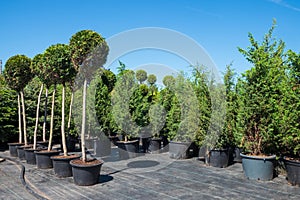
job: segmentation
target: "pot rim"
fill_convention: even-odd
[[[64,155],[59,155],[51,156],[50,158],[53,160],[67,160],[65,161],[69,160],[78,159],[82,156],[78,154],[77,154],[71,154],[67,156],[72,156],[74,157],[56,157],[58,156],[62,156]],[[73,155],[77,155],[75,156]]]
[[[100,165],[100,166],[104,164],[104,161],[99,159],[95,159],[101,162],[94,164],[95,163],[91,164],[84,164],[86,165],[76,164],[72,162],[78,159],[74,159],[69,162],[72,167],[82,168],[86,168],[95,167]]]
[[[264,156],[266,157],[258,156],[246,155],[242,153],[240,153],[240,156],[243,158],[253,159],[260,160],[272,160],[276,159],[276,155]]]

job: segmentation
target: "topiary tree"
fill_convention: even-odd
[[[27,139],[26,124],[26,120],[25,107],[23,90],[27,83],[32,79],[33,75],[31,71],[30,64],[31,66],[31,59],[24,55],[16,55],[9,58],[6,63],[4,73],[5,79],[10,88],[15,89],[18,93],[18,99],[19,127],[19,143],[22,143],[22,132],[21,111],[20,98],[22,103],[23,122],[24,142],[26,146],[28,144]]]
[[[136,74],[136,78],[139,82],[141,84],[145,81],[147,80],[147,72],[146,71],[141,69],[142,70],[137,70],[135,74]]]
[[[43,54],[37,54],[33,59],[31,65],[31,69],[34,75],[36,75],[42,81],[44,81],[41,85],[40,90],[38,97],[38,100],[36,110],[36,119],[34,133],[34,142],[33,149],[36,149],[37,141],[36,142],[38,126],[39,118],[39,113],[41,96],[43,91],[45,81],[43,79],[43,75],[42,75],[40,70],[42,69],[43,59]],[[43,141],[46,141],[45,136],[46,135],[45,132],[46,127],[44,125],[43,132]]]
[[[105,62],[106,62],[106,58],[108,54],[109,48],[104,39],[101,35],[94,31],[88,30],[83,30],[74,34],[71,38],[69,42],[71,56],[71,60],[77,72],[81,71],[80,75],[83,75],[78,77],[78,80],[83,82],[83,95],[82,116],[81,135],[82,155],[82,159],[85,163],[86,159],[85,145],[85,141],[86,119],[86,91],[88,82],[92,79],[95,72],[97,68],[102,67]]]

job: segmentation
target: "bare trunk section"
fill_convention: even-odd
[[[87,85],[87,81],[85,78],[83,86],[83,97],[82,114],[82,121],[81,138],[81,142],[82,154],[82,158],[83,162],[86,162],[87,157],[86,159],[85,144],[85,132],[86,116],[86,91]]]
[[[66,142],[65,127],[65,86],[63,83],[62,94],[62,114],[61,129],[62,141],[64,156],[67,156],[67,149]]]
[[[68,122],[67,126],[69,132],[71,124],[72,109],[73,103],[74,93],[72,90],[71,97],[69,111]]]
[[[46,130],[47,116],[47,112],[48,96],[48,87],[46,87],[45,99],[44,112],[44,116],[43,131],[43,140],[45,143],[46,139]]]
[[[20,96],[20,92],[18,95],[18,110],[19,124],[19,143],[22,143],[22,139],[23,141],[22,136],[22,123],[21,119],[22,121],[21,113],[21,109]]]
[[[43,90],[44,85],[42,83],[40,90],[38,98],[36,113],[36,120],[34,134],[34,144],[33,149],[36,149],[37,141],[37,131],[38,127],[39,115],[39,110],[41,97]]]
[[[56,86],[54,86],[54,88],[52,96],[52,102],[51,113],[50,128],[50,134],[49,138],[48,151],[52,150],[51,149],[52,143],[53,133],[53,129],[54,113],[54,108],[55,100]]]
[[[26,124],[26,120],[25,107],[24,98],[23,91],[20,91],[21,97],[22,108],[23,114],[23,127],[24,131],[23,129],[24,135],[24,140],[25,146],[28,145],[27,139]]]

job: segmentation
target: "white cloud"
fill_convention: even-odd
[[[295,11],[300,12],[300,8],[297,7],[290,4],[283,0],[267,0],[271,2],[287,8]]]

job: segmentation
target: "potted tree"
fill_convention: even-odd
[[[216,134],[217,138],[210,145],[210,150],[206,158],[206,163],[211,166],[224,168],[228,166],[230,161],[232,143],[234,138],[233,134],[235,123],[234,119],[235,115],[235,108],[233,104],[234,99],[234,73],[229,64],[226,68],[226,72],[224,75],[224,86],[220,84],[212,87],[215,87],[210,89],[212,95],[217,94],[218,98],[214,98],[212,99],[222,100],[216,104],[218,104],[225,107],[227,113],[222,115],[223,111],[218,113],[219,118],[225,118],[225,123],[223,127],[220,131],[220,133]]]
[[[23,145],[28,145],[27,139],[26,124],[25,106],[23,90],[27,83],[31,80],[33,75],[32,75],[30,66],[31,64],[31,59],[24,55],[17,55],[10,57],[7,61],[5,65],[4,76],[7,83],[9,87],[17,91],[18,93],[18,102],[19,124],[19,142],[17,143],[10,143],[9,145],[10,155],[13,156],[18,156],[17,151],[17,147]],[[23,116],[23,133],[22,133],[22,117]],[[23,139],[22,135],[24,133],[24,137]],[[21,105],[20,100],[22,103],[22,108]],[[21,108],[22,110],[22,115],[21,113]],[[24,144],[23,142],[22,144],[23,140],[24,139]]]
[[[244,116],[243,123],[242,124],[244,128],[244,145],[246,152],[241,153],[243,169],[246,177],[250,179],[269,180],[273,179],[274,169],[274,163],[276,159],[275,154],[277,150],[276,148],[278,139],[277,135],[278,125],[277,121],[279,117],[276,117],[279,112],[277,105],[280,103],[283,93],[282,85],[285,80],[285,71],[283,63],[283,58],[284,44],[281,40],[277,41],[271,36],[275,27],[275,21],[268,33],[264,36],[264,40],[261,44],[254,39],[253,35],[249,32],[249,38],[251,46],[246,50],[239,48],[239,50],[253,66],[250,70],[243,74],[243,93],[240,97],[244,102],[244,106],[241,112]]]
[[[111,94],[116,81],[116,77],[114,73],[109,70],[103,70],[103,71],[99,77],[99,79],[97,82],[97,86],[95,100],[95,106],[97,118],[99,122],[101,134],[98,136],[98,140],[96,141],[95,152],[97,156],[107,156],[111,154],[111,139],[113,135],[117,131],[117,127],[115,123],[112,118]]]
[[[53,63],[52,66],[57,66],[56,71],[57,75],[59,78],[58,83],[62,84],[62,99],[61,106],[62,104],[61,123],[61,133],[62,143],[63,155],[55,155],[50,157],[52,161],[55,174],[59,177],[68,177],[72,176],[72,170],[71,166],[69,162],[74,159],[78,159],[81,155],[73,154],[68,154],[68,153],[65,130],[65,91],[66,83],[68,82],[76,75],[75,70],[71,63],[70,54],[68,45],[62,44],[56,44],[52,52],[52,56],[56,58],[54,59],[57,63]]]
[[[106,60],[108,54],[109,48],[104,39],[101,35],[96,32],[89,30],[83,30],[74,34],[71,38],[69,43],[71,54],[71,60],[75,70],[79,72],[77,76],[77,86],[82,85],[83,94],[82,97],[82,110],[81,133],[81,144],[82,154],[81,159],[75,160],[71,160],[70,163],[72,167],[73,176],[75,184],[80,185],[92,185],[97,183],[100,171],[103,161],[95,159],[87,159],[85,148],[85,141],[86,119],[86,92],[88,83],[92,80],[94,73],[95,75],[96,70],[103,66]]]
[[[123,136],[124,140],[118,141],[117,142],[119,153],[119,159],[127,159],[136,157],[139,150],[139,140],[135,139],[139,132],[139,128],[133,120],[132,120],[130,112],[130,98],[134,92],[138,87],[137,83],[135,81],[135,76],[133,71],[127,71],[122,74],[117,81],[114,89],[112,92],[112,106],[113,104],[112,112],[114,120],[118,126],[120,130],[120,132]],[[132,140],[130,139],[135,138]]]
[[[282,158],[287,174],[287,181],[292,185],[300,185],[300,133],[298,124],[299,120],[299,105],[300,97],[299,82],[300,75],[299,71],[300,61],[300,55],[290,50],[287,52],[288,58],[288,63],[287,67],[289,74],[286,83],[283,87],[286,88],[285,93],[280,105],[281,127],[280,125],[279,131],[285,134],[281,134],[280,141],[279,145]]]
[[[192,84],[180,73],[175,79],[175,83],[171,84],[171,88],[175,94],[172,99],[171,107],[167,117],[167,125],[170,130],[168,134],[170,140],[169,147],[169,154],[170,158],[180,159],[184,159],[193,156],[194,152],[189,150],[194,150],[190,147],[195,141],[199,125],[199,110],[197,98],[194,92]]]
[[[4,78],[3,74],[0,74],[0,122],[1,126],[0,133],[0,151],[5,151],[8,147],[7,142],[10,141],[14,141],[18,139],[18,109],[17,100],[15,97],[17,96],[17,92],[8,87],[4,79]]]
[[[160,103],[158,97],[158,89],[156,85],[155,84],[157,79],[155,75],[151,74],[147,77],[147,81],[150,86],[149,87],[149,94],[148,94],[150,102],[148,103],[152,104],[149,111],[149,115],[151,127],[151,138],[149,146],[149,151],[152,153],[159,153],[161,149],[162,139],[160,132],[164,126],[165,124],[166,117],[166,113],[164,108]]]
[[[52,45],[45,50],[44,55],[44,62],[42,68],[43,73],[48,80],[53,84],[52,103],[51,110],[50,131],[48,149],[35,152],[36,156],[36,161],[37,167],[43,169],[52,168],[53,164],[50,156],[60,155],[58,150],[52,150],[52,146],[54,119],[55,100],[56,90],[56,86],[61,79],[63,75],[60,71],[66,69],[68,64],[68,52],[67,47],[61,44],[55,44],[57,45]],[[65,77],[72,76],[72,70],[68,69],[67,68]],[[65,127],[62,127],[63,132]],[[64,91],[62,95],[64,96]],[[63,118],[64,120],[64,115]],[[64,86],[63,89],[64,90]]]

